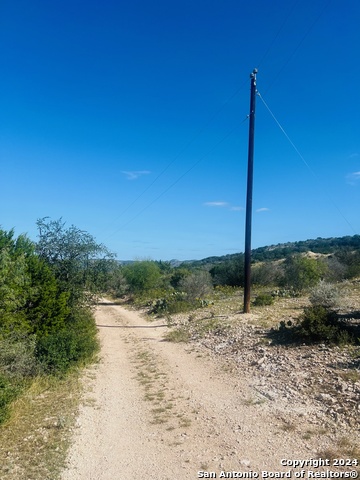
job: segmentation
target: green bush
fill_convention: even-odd
[[[149,313],[157,315],[164,315],[180,313],[187,312],[199,308],[203,308],[209,305],[211,302],[204,298],[189,299],[187,292],[173,291],[168,292],[164,292],[164,296],[148,302],[147,304],[150,308]]]
[[[344,266],[345,270],[344,277],[350,279],[360,276],[360,253],[359,249],[353,250],[344,249],[343,251],[339,251],[336,256],[340,263]]]
[[[268,306],[273,304],[274,302],[274,298],[272,295],[268,294],[259,294],[255,299],[253,302],[253,305],[256,306]]]
[[[282,267],[277,263],[271,262],[260,263],[252,265],[251,279],[251,283],[255,285],[268,286],[273,286],[278,285],[280,281],[283,274]]]
[[[34,376],[39,372],[39,366],[35,356],[36,340],[36,335],[28,336],[12,334],[4,338],[0,339],[0,369],[9,377],[15,377],[20,378]]]
[[[11,335],[15,332],[30,335],[48,331],[55,328],[63,328],[65,318],[69,315],[68,301],[68,294],[60,292],[59,285],[50,267],[35,254],[35,245],[23,235],[14,240],[12,232],[6,233],[0,230],[0,335]]]
[[[237,294],[239,290],[237,289],[239,288],[231,286],[225,285],[217,285],[214,289],[214,293],[216,297],[223,298],[231,297]]]
[[[226,285],[236,287],[244,285],[244,255],[240,254],[234,258],[226,260],[210,269],[210,273],[212,277],[215,286],[222,285]]]
[[[211,293],[213,289],[212,278],[209,272],[205,270],[199,270],[183,278],[179,283],[179,291],[186,293],[186,299],[190,302],[195,302],[200,299],[202,299],[207,295]]]
[[[292,288],[287,288],[289,289],[283,288],[279,289],[278,289],[271,292],[271,294],[275,299],[276,297],[283,298],[296,298],[300,296],[300,293]]]
[[[4,375],[0,374],[0,424],[4,423],[8,419],[10,415],[9,408],[11,404],[16,398],[20,392],[20,387],[14,384],[7,379]]]
[[[174,269],[173,270],[170,277],[170,285],[175,289],[179,287],[180,282],[185,278],[191,274],[191,272],[188,268],[178,267]]]
[[[43,369],[48,373],[64,372],[74,365],[84,362],[89,359],[97,352],[99,347],[96,335],[97,331],[94,319],[89,311],[79,311],[67,322],[66,328],[38,338],[36,348],[36,356]]]
[[[170,292],[166,294],[162,297],[155,300],[149,303],[150,309],[149,313],[157,315],[168,314],[174,314],[188,311],[194,307],[194,305],[185,299],[186,294],[182,292]]]
[[[137,261],[122,268],[122,272],[124,276],[129,287],[130,292],[135,293],[139,293],[147,291],[154,289],[158,287],[160,283],[161,275],[159,266],[153,261]]]
[[[300,318],[300,321],[296,328],[296,334],[308,341],[313,342],[319,342],[323,341],[333,343],[346,343],[351,342],[352,339],[345,323],[340,320],[335,312],[328,309],[322,306],[317,305],[317,306],[306,307],[303,314]]]
[[[300,255],[293,255],[295,256],[288,257],[284,265],[284,276],[281,280],[282,287],[291,288],[299,292],[310,288],[316,285],[324,276],[327,270],[327,266],[323,261],[305,257]]]
[[[49,333],[64,328],[66,320],[70,313],[70,309],[68,305],[69,292],[61,292],[57,281],[51,269],[45,262],[33,254],[28,260],[28,271],[31,281],[32,287],[29,289],[27,301],[24,312],[30,325],[30,333],[36,335]]]
[[[94,244],[91,237],[73,227],[62,235],[62,225],[51,223],[49,229],[41,223],[42,230],[39,248],[37,252],[34,244],[24,234],[15,239],[13,231],[7,232],[0,229],[0,425],[9,417],[10,405],[16,398],[31,382],[30,377],[45,373],[65,373],[71,366],[90,360],[98,348],[97,331],[95,323],[90,311],[81,307],[84,303],[88,305],[93,296],[96,280],[102,280],[108,268],[107,260],[100,261],[97,257],[100,253],[104,253],[104,248]]]

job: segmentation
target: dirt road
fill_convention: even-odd
[[[102,346],[100,363],[88,371],[84,381],[89,388],[74,433],[74,443],[68,459],[68,468],[63,475],[63,480],[120,480],[141,478],[161,480],[173,479],[219,478],[221,471],[251,472],[272,471],[286,471],[290,468],[280,464],[281,459],[305,459],[316,458],[316,439],[303,440],[300,434],[284,429],[284,423],[269,406],[266,399],[259,399],[249,387],[250,379],[229,373],[205,351],[189,345],[164,342],[163,336],[167,328],[162,321],[150,323],[136,313],[104,301],[97,309],[96,318]],[[215,472],[218,477],[202,476],[199,472]],[[299,422],[305,422],[305,417],[299,418]]]

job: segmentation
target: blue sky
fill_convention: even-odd
[[[88,1],[3,0],[0,5],[0,163],[0,225],[7,230],[14,227],[17,235],[24,232],[36,241],[36,219],[46,217],[63,220],[89,232],[123,259],[195,259],[244,251],[244,238],[250,73],[258,67],[256,110],[252,247],[257,247],[290,241],[360,234],[360,94],[360,3],[356,0],[260,0],[255,3],[242,0],[176,0]],[[273,118],[265,103],[291,140],[291,144]]]

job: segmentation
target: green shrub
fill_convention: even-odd
[[[275,299],[275,297],[284,298],[296,298],[300,296],[300,293],[292,288],[280,288],[282,289],[278,289],[271,292],[271,294]]]
[[[10,415],[9,408],[12,401],[14,401],[20,392],[20,387],[16,385],[9,381],[5,376],[0,374],[0,424],[4,423],[8,419]]]
[[[62,330],[39,338],[36,350],[37,358],[46,372],[50,373],[65,372],[76,359],[77,346],[76,337],[72,331]]]
[[[209,272],[205,270],[199,270],[183,278],[179,283],[179,289],[186,294],[186,299],[190,302],[195,302],[199,299],[203,299],[207,295],[212,292],[213,288],[212,278]]]
[[[157,315],[168,314],[174,314],[188,311],[194,308],[194,305],[185,299],[186,294],[182,292],[174,292],[170,292],[163,297],[155,300],[149,303],[150,309],[149,313]]]
[[[94,319],[89,311],[79,311],[68,322],[66,328],[38,338],[36,348],[36,356],[45,371],[51,373],[64,372],[74,365],[85,361],[91,358],[98,350],[98,341],[96,335],[97,331]]]
[[[244,255],[240,254],[233,258],[225,261],[211,268],[210,273],[212,277],[215,286],[222,285],[227,285],[235,287],[242,286],[244,285]]]
[[[255,299],[253,302],[253,305],[256,306],[268,306],[273,304],[274,302],[274,298],[272,295],[268,294],[259,294]]]
[[[315,286],[324,276],[327,270],[327,266],[323,261],[305,257],[300,255],[295,255],[287,258],[284,264],[284,276],[281,281],[283,287],[293,289],[299,292]]]
[[[176,267],[171,274],[170,281],[170,285],[174,288],[178,288],[181,280],[191,274],[191,270],[181,267]]]
[[[14,334],[1,339],[0,340],[0,369],[9,377],[19,377],[19,378],[32,376],[39,372],[39,366],[35,356],[36,338],[35,336],[22,336]]]
[[[161,273],[158,264],[153,261],[146,261],[137,261],[131,264],[127,265],[122,269],[122,273],[124,276],[129,287],[130,292],[135,293],[139,293],[151,290],[156,288],[159,286],[161,278]]]
[[[282,266],[280,264],[273,262],[266,262],[259,264],[255,264],[252,266],[251,279],[251,283],[255,285],[267,286],[271,286],[278,285],[280,281],[283,274]]]
[[[336,255],[336,257],[339,261],[345,268],[345,272],[344,277],[348,279],[354,278],[360,276],[360,253],[359,249],[353,250],[344,249],[343,251],[339,251]]]
[[[138,292],[134,298],[134,304],[140,307],[143,306],[147,306],[151,305],[159,299],[166,298],[172,295],[174,292],[172,289],[168,290],[161,288],[155,288],[157,289],[153,289],[139,293]]]
[[[349,343],[352,339],[345,323],[340,320],[335,312],[328,309],[322,306],[317,305],[317,306],[306,307],[303,314],[300,318],[300,322],[296,328],[297,335],[311,342],[318,342],[323,341],[333,343]]]
[[[231,297],[235,295],[239,290],[237,287],[235,287],[227,285],[216,285],[214,289],[214,293],[216,297],[223,298]]]
[[[70,309],[68,305],[69,296],[69,292],[61,292],[57,281],[52,271],[45,261],[33,255],[28,261],[28,272],[30,276],[32,288],[29,291],[26,305],[24,312],[30,325],[30,332],[37,335],[50,333],[54,330],[60,330],[65,327],[65,322],[70,313]]]

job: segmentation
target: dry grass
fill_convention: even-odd
[[[164,337],[165,340],[170,342],[177,343],[185,343],[189,341],[190,340],[190,336],[188,331],[184,328],[177,328],[179,329],[172,330],[166,333]]]
[[[136,347],[136,352],[132,362],[137,372],[135,377],[144,390],[144,399],[153,406],[148,410],[151,415],[150,423],[153,425],[159,425],[166,424],[166,431],[171,431],[180,428],[185,428],[191,426],[191,418],[185,417],[184,413],[179,413],[176,408],[176,400],[179,396],[174,397],[168,389],[167,384],[167,374],[162,370],[160,360],[149,350],[141,349],[136,339],[132,338]]]
[[[347,458],[345,459],[357,460],[360,464],[360,447],[354,443],[349,439],[344,437],[339,440],[337,445],[335,447],[331,448],[318,452],[319,458],[326,458],[332,461],[335,459],[340,459]]]
[[[74,372],[63,379],[45,378],[41,377],[34,380],[28,390],[13,403],[11,419],[7,423],[0,427],[0,476],[2,480],[33,480],[58,479],[65,462],[66,452],[70,442],[71,428],[75,421],[81,394],[81,386],[78,373]]]
[[[294,432],[296,429],[296,425],[294,423],[288,422],[284,422],[280,427],[282,431],[287,432]]]
[[[242,400],[242,404],[246,406],[250,406],[261,405],[264,403],[265,403],[265,399],[261,398],[250,397],[248,398],[244,398],[246,399]]]

